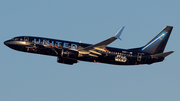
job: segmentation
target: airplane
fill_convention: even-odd
[[[175,51],[164,52],[164,50],[170,35],[173,28],[172,26],[167,26],[161,31],[151,40],[148,43],[141,47],[129,49],[122,49],[118,48],[108,47],[106,46],[108,45],[117,39],[121,40],[120,36],[124,28],[123,26],[114,36],[113,36],[103,41],[96,44],[88,44],[79,42],[75,42],[62,40],[53,39],[41,37],[27,36],[18,36],[4,42],[5,45],[15,50],[32,53],[47,55],[52,56],[56,56],[57,58],[57,62],[60,63],[71,65],[72,65],[79,62],[77,61],[95,62],[99,64],[100,63],[104,63],[118,65],[133,65],[150,64],[158,62],[162,62],[165,58],[167,56],[174,52]]]

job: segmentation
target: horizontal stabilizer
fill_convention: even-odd
[[[175,51],[172,51],[168,52],[162,53],[151,55],[151,57],[156,58],[161,58],[159,57],[164,58],[174,52]]]

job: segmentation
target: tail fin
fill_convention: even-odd
[[[166,26],[162,31],[158,33],[155,37],[144,46],[141,48],[141,51],[153,54],[163,53],[164,50],[170,35],[173,28],[172,26]]]

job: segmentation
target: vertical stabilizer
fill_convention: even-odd
[[[153,54],[162,53],[163,53],[164,50],[170,35],[173,28],[172,26],[167,26],[159,33],[150,41],[144,46],[141,48],[141,51]]]

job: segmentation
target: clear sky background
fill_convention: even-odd
[[[180,32],[180,1],[176,0],[117,0],[46,0],[0,0],[0,45],[1,49],[0,56],[0,101],[180,101],[180,52],[179,42]],[[78,64],[70,65],[61,64],[57,63],[56,57],[34,54],[25,53],[13,50],[5,46],[3,42],[16,36],[35,36],[59,39],[95,44],[108,38],[114,35],[122,26],[126,26],[121,36],[123,41],[117,40],[108,46],[128,49],[143,46],[149,41],[167,25],[174,26],[172,33],[166,47],[165,52],[174,50],[175,52],[166,58],[163,62],[150,65],[127,66],[91,63],[80,61]]]

